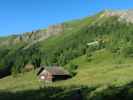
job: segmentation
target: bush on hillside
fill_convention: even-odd
[[[76,71],[78,67],[78,65],[71,63],[70,63],[67,68],[69,72],[72,77],[75,76],[77,72]]]
[[[133,57],[133,46],[131,45],[129,46],[123,47],[122,51],[122,55],[125,57]]]

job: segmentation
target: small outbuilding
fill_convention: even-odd
[[[51,67],[43,68],[45,67],[40,68],[39,72],[37,74],[40,80],[43,81],[50,81],[53,82],[51,81],[65,80],[69,78],[70,78],[70,76],[69,72],[62,67],[53,66],[55,67]]]
[[[99,41],[95,41],[93,42],[87,43],[87,46],[98,46],[100,44]]]

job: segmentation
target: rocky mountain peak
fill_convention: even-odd
[[[133,23],[133,9],[129,9],[131,10],[106,10],[104,13],[105,16],[118,16],[120,21],[121,20],[128,22]]]

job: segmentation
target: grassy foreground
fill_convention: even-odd
[[[79,66],[77,70],[77,75],[75,76],[71,79],[63,81],[47,84],[46,84],[39,82],[35,72],[33,71],[29,73],[25,73],[23,76],[22,74],[14,78],[11,76],[8,77],[0,80],[0,100],[18,100],[16,99],[23,100],[44,100],[44,98],[47,100],[72,100],[77,97],[78,98],[85,100],[133,100],[133,95],[132,97],[133,91],[133,83],[132,85],[133,77],[133,66],[132,59],[130,58],[124,58],[111,53],[109,52],[104,49],[98,51],[94,53],[92,57],[92,61],[87,62],[86,57],[86,55],[84,55],[71,61],[73,63],[78,65]],[[67,66],[70,64],[66,65]]]

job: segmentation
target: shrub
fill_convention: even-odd
[[[71,62],[68,68],[68,70],[71,76],[75,76],[76,75],[76,71],[78,67],[79,66],[72,63]]]
[[[11,71],[11,75],[14,77],[17,77],[18,73],[18,71],[16,67],[12,67]]]
[[[133,57],[133,46],[129,45],[131,46],[127,46],[122,49],[122,53],[124,57]]]

